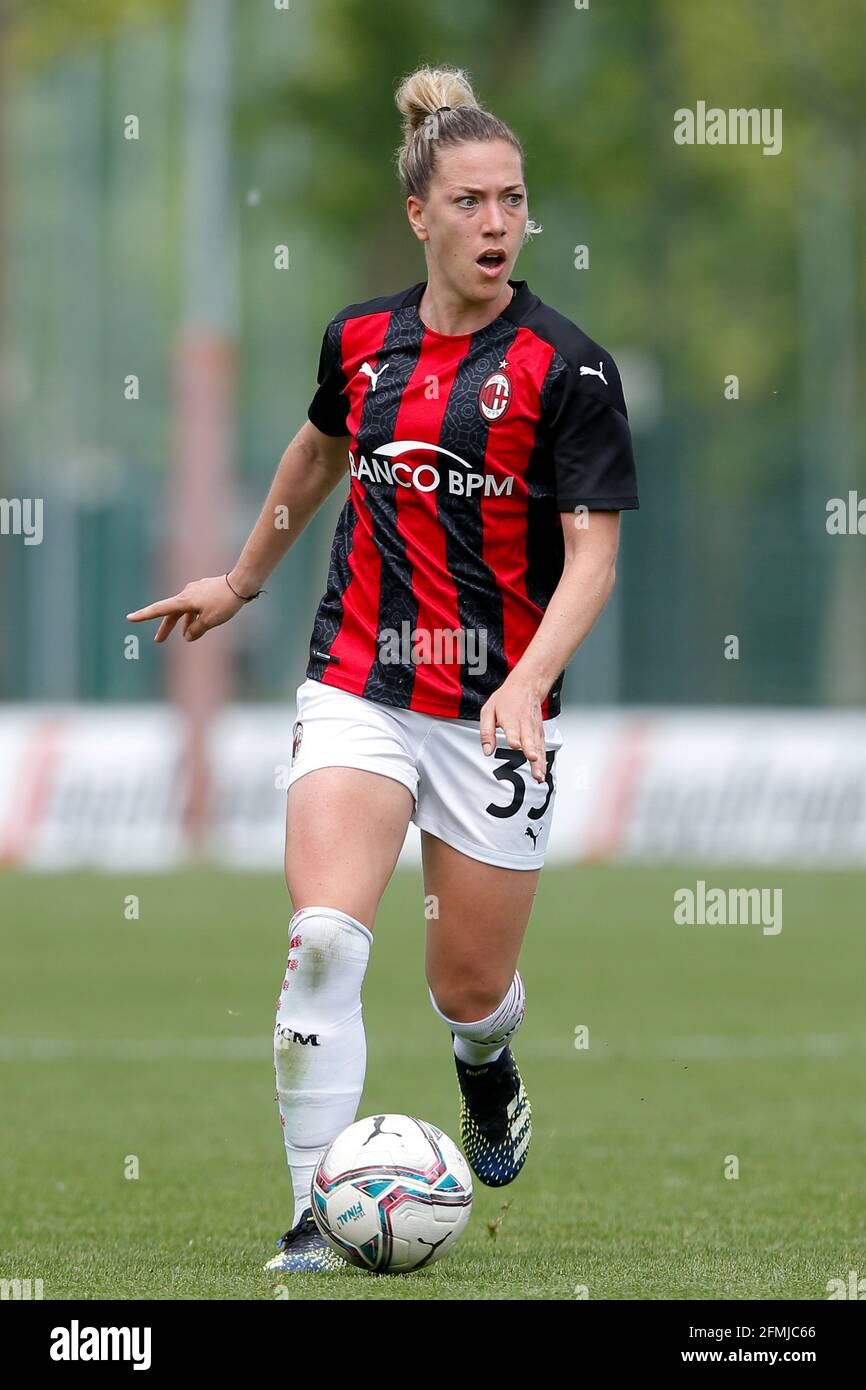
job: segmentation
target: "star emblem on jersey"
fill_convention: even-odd
[[[454,1057],[462,1097],[460,1117],[462,1148],[473,1172],[483,1184],[493,1187],[506,1186],[515,1179],[524,1165],[532,1133],[530,1102],[510,1048],[506,1047],[498,1059],[483,1066],[471,1066]]]
[[[497,370],[486,377],[479,391],[478,404],[481,415],[490,423],[504,417],[510,403],[512,389],[510,379],[503,370]],[[500,363],[501,368],[505,363]]]

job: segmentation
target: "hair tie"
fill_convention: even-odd
[[[434,114],[438,114],[440,112],[451,111],[452,107],[446,105],[438,107]]]

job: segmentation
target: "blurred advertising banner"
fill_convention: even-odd
[[[866,712],[646,708],[626,711],[595,707],[582,711],[571,708],[559,718],[565,742],[554,763],[557,798],[547,862],[613,861],[624,863],[858,867],[866,865]],[[86,868],[160,870],[183,866],[194,857],[183,813],[188,801],[189,743],[181,715],[166,706],[4,706],[0,712],[0,863],[39,870]],[[230,707],[215,718],[207,741],[208,777],[202,854],[206,860],[227,868],[281,871],[287,775],[290,767],[294,709],[248,706]],[[418,862],[420,837],[412,825],[404,847],[403,862]]]

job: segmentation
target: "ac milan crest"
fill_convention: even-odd
[[[499,370],[488,375],[480,389],[478,401],[479,409],[484,418],[490,422],[500,419],[507,411],[511,397],[511,383],[509,378],[503,371]]]
[[[293,730],[292,755],[292,765],[294,763],[301,745],[303,730],[303,723],[299,720],[294,723]]]

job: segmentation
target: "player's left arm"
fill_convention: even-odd
[[[490,755],[496,746],[495,727],[503,728],[510,747],[522,749],[530,764],[533,778],[540,783],[547,778],[542,705],[553,683],[568,664],[601,613],[614,586],[620,524],[619,511],[590,511],[581,513],[560,513],[565,549],[563,572],[542,620],[526,650],[507,677],[481,709],[480,732],[484,753]]]

